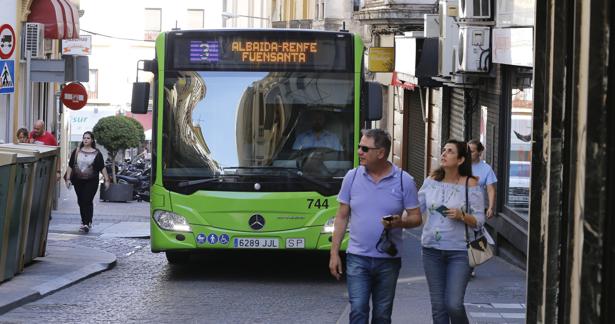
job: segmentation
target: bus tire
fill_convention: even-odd
[[[166,251],[168,252],[165,252],[168,263],[176,265],[185,264],[189,262],[190,258],[190,254],[185,252],[170,251]]]

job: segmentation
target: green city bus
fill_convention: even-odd
[[[146,113],[148,109],[149,89],[153,89],[153,106],[151,203],[151,251],[165,252],[169,263],[186,262],[190,253],[205,249],[329,250],[334,217],[338,208],[336,199],[344,174],[359,163],[356,152],[361,128],[371,120],[378,120],[382,112],[382,91],[377,84],[363,81],[363,64],[364,46],[360,37],[347,32],[277,29],[253,30],[205,30],[164,32],[157,37],[154,60],[145,61],[141,70],[153,72],[153,83],[137,82],[133,85],[132,113]]]

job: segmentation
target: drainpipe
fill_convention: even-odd
[[[28,130],[32,130],[31,117],[31,51],[26,49],[26,86],[25,95],[24,118],[24,125]]]

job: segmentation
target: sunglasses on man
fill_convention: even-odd
[[[376,149],[380,149],[376,147],[371,147],[362,145],[358,145],[358,149],[365,153],[369,152],[369,150]]]

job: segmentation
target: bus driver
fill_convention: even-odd
[[[325,123],[325,117],[323,112],[317,111],[310,115],[311,127],[312,128],[302,133],[297,136],[292,148],[294,150],[301,150],[313,148],[328,148],[335,151],[342,151],[342,146],[337,136],[334,134],[324,129]]]

